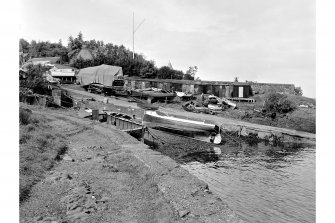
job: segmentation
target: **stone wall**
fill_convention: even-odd
[[[250,86],[252,92],[251,96],[255,94],[262,94],[272,92],[283,92],[287,93],[294,94],[294,90],[295,86],[292,84],[261,83],[243,82],[233,82],[211,81],[201,81],[179,80],[174,80],[166,79],[168,80],[158,79],[137,79],[128,77],[126,80],[126,86],[133,89],[141,89],[145,88],[154,87],[160,88],[166,90],[170,90],[173,86],[174,90],[180,91],[180,90],[186,93],[198,94],[205,93],[209,92],[217,94],[221,97],[232,97],[234,86]]]
[[[294,94],[294,90],[295,86],[292,84],[281,84],[263,83],[251,83],[251,88],[253,92],[253,94],[262,94],[272,92],[283,92],[291,94]]]

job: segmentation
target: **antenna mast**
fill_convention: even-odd
[[[134,58],[134,32],[135,34],[134,27],[134,11],[133,14],[133,60]]]

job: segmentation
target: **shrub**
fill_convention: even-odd
[[[20,80],[19,85],[21,90],[22,89],[28,89],[32,91],[33,93],[42,94],[50,94],[50,90],[48,89],[48,85],[43,75],[49,70],[49,68],[44,66],[38,65],[28,65],[26,74],[27,78]]]
[[[19,110],[19,120],[20,124],[24,125],[28,125],[31,121],[31,114],[32,112],[30,110],[21,108]]]
[[[295,95],[299,95],[302,96],[303,94],[302,88],[300,87],[295,87],[294,90]]]
[[[287,98],[287,96],[282,94],[276,93],[272,93],[270,94],[269,94],[265,101],[263,108],[266,112],[272,112],[283,113],[287,113],[296,109],[296,106],[294,102]]]

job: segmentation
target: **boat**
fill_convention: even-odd
[[[143,125],[149,128],[185,136],[190,137],[202,141],[211,143],[220,144],[221,140],[220,128],[216,125],[202,121],[190,120],[183,117],[179,117],[168,115],[162,112],[158,111],[145,111],[142,121]]]
[[[225,104],[233,108],[233,109],[236,108],[236,104],[225,98],[220,99],[222,100],[222,104]]]
[[[148,98],[157,99],[161,99],[170,100],[176,97],[176,93],[172,92],[169,92],[161,89],[153,88],[149,88],[145,89],[140,89],[132,90],[131,92],[131,96],[135,97]]]

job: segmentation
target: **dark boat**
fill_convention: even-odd
[[[217,144],[221,143],[221,139],[220,128],[216,125],[200,121],[190,120],[184,118],[172,116],[166,114],[159,111],[145,111],[145,113],[142,122],[144,126],[155,129],[172,133],[182,135],[203,141]]]
[[[146,98],[161,99],[171,100],[172,99],[175,97],[176,97],[176,93],[172,92],[170,92],[159,89],[147,88],[149,89],[139,89],[133,90],[132,89],[131,96],[136,97]]]

